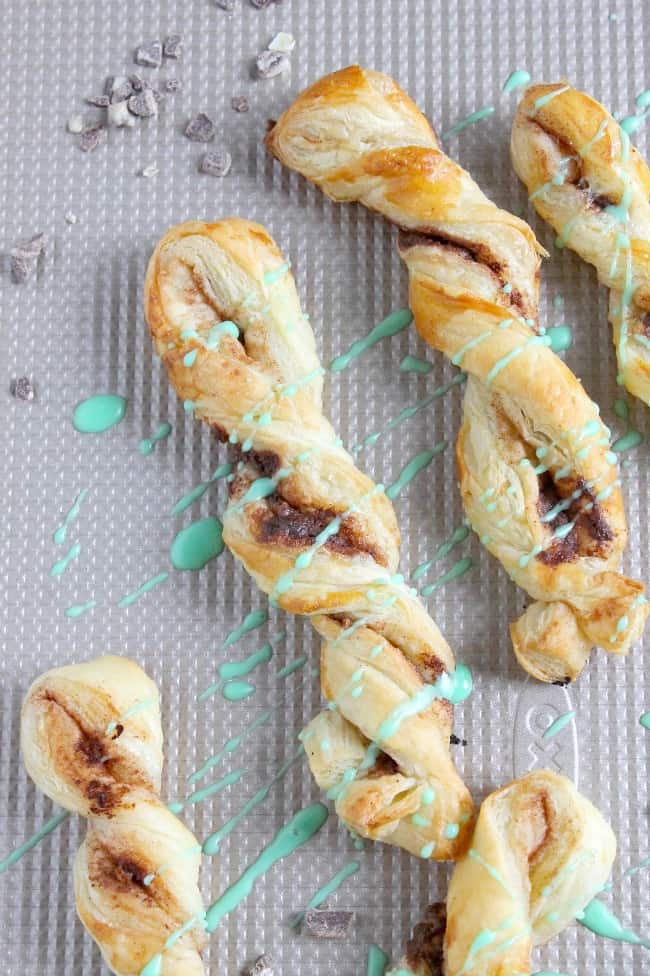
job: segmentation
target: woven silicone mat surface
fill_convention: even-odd
[[[536,81],[570,80],[622,115],[633,113],[635,95],[650,87],[650,23],[643,3],[598,0],[558,3],[410,0],[285,0],[260,9],[242,0],[228,13],[211,0],[108,2],[98,0],[0,0],[2,20],[0,186],[3,264],[0,270],[0,453],[4,461],[1,549],[0,861],[40,830],[58,810],[28,780],[19,753],[19,705],[32,679],[48,668],[110,652],[129,655],[142,664],[161,687],[165,749],[163,797],[182,800],[192,789],[187,777],[258,719],[258,726],[197,785],[210,785],[234,770],[245,770],[237,781],[185,810],[183,817],[201,840],[228,822],[267,783],[268,795],[225,837],[218,854],[203,859],[201,886],[209,902],[234,881],[296,811],[321,799],[303,756],[296,757],[299,731],[320,706],[317,639],[308,624],[272,609],[268,622],[224,651],[224,640],[249,612],[269,605],[228,551],[198,572],[174,572],[168,556],[175,534],[189,522],[223,511],[226,483],[218,480],[180,516],[170,516],[173,505],[225,461],[224,449],[180,404],[152,350],[142,311],[143,277],[154,243],[169,226],[189,218],[250,217],[266,225],[290,261],[325,364],[407,300],[406,279],[388,223],[355,206],[339,207],[269,158],[261,142],[266,126],[305,85],[327,72],[355,61],[393,74],[442,132],[485,105],[495,111],[443,143],[497,203],[527,217],[551,256],[542,265],[542,323],[570,325],[574,343],[564,355],[618,435],[628,428],[612,411],[617,391],[605,292],[576,255],[553,248],[553,234],[533,213],[508,159],[509,130],[518,94],[501,92],[510,71],[525,68]],[[648,874],[622,875],[648,857],[650,734],[638,722],[650,703],[643,645],[624,660],[597,651],[579,681],[567,690],[529,682],[512,655],[507,627],[526,600],[471,534],[432,566],[428,583],[453,570],[426,602],[457,656],[474,671],[475,693],[456,712],[454,759],[477,799],[530,767],[547,766],[567,772],[610,820],[620,843],[611,894],[603,896],[629,928],[649,937]],[[211,936],[205,971],[232,975],[264,951],[274,956],[277,974],[364,973],[371,942],[395,958],[426,903],[444,897],[450,869],[378,844],[358,849],[332,812],[316,837],[270,870]],[[2,971],[15,976],[105,973],[99,953],[75,915],[70,865],[86,826],[70,816],[0,875]],[[387,485],[416,453],[448,443],[395,500],[402,533],[402,570],[408,574],[463,525],[453,450],[463,389],[457,386],[358,454],[359,465]],[[355,445],[454,376],[455,369],[421,343],[412,327],[374,346],[342,372],[326,375],[326,409],[347,446]],[[65,125],[72,116],[102,117],[84,98],[103,94],[106,77],[136,70],[149,80],[182,78],[182,91],[167,94],[156,118],[139,119],[86,154]],[[647,948],[602,939],[576,924],[535,955],[535,968],[573,974],[641,975],[648,967]],[[642,433],[643,443],[621,456],[630,534],[624,571],[648,580],[649,423],[645,407],[630,399],[630,426]],[[343,941],[319,940],[289,924],[321,887],[344,869],[349,874],[326,904],[356,912],[348,935]],[[223,661],[243,659],[273,637],[273,658],[248,677],[256,692],[240,702],[197,700]],[[99,392],[128,398],[125,421],[102,435],[80,435],[71,424],[76,403]],[[198,172],[205,146],[184,137],[184,126],[194,113],[207,112],[217,127],[212,149],[229,150],[233,167],[223,179]],[[280,29],[295,35],[290,74],[254,79],[253,60]],[[33,276],[22,285],[11,281],[8,253],[15,244],[44,232],[47,246]],[[183,55],[155,69],[133,64],[135,47],[177,32],[184,37]],[[573,708],[576,719],[551,741],[540,737],[551,720]],[[81,491],[87,492],[61,546],[52,537]],[[122,609],[119,600],[164,571],[170,578]],[[33,401],[11,396],[10,381],[26,375],[34,385]],[[147,456],[138,447],[166,421],[173,429]],[[428,360],[429,373],[399,370],[407,354]],[[49,572],[77,541],[81,550],[59,577]],[[283,678],[280,670],[304,655],[309,661]],[[231,98],[248,97],[249,112],[233,111]],[[65,610],[92,601],[96,604],[73,618]],[[647,136],[641,125],[633,140],[644,150]]]

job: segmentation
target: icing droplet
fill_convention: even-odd
[[[567,350],[572,345],[573,339],[572,330],[570,326],[564,325],[551,326],[547,331],[546,334],[550,340],[550,345],[552,350],[557,353]]]
[[[530,74],[525,69],[517,69],[510,74],[506,80],[502,88],[502,92],[506,94],[510,93],[530,82],[531,78]]]
[[[402,372],[413,372],[423,374],[429,374],[433,369],[433,364],[426,360],[411,355],[407,355],[402,360],[399,367]]]
[[[560,733],[569,723],[573,721],[575,714],[575,710],[571,710],[560,716],[550,724],[544,732],[542,738],[546,740],[554,737]]]
[[[123,609],[129,606],[138,600],[142,596],[149,592],[167,580],[170,574],[166,572],[161,572],[143,583],[136,589],[122,598],[117,604],[118,608]]]
[[[79,542],[76,541],[65,556],[53,564],[50,570],[50,575],[54,577],[58,577],[62,575],[68,567],[71,562],[78,557],[81,551],[81,546]]]
[[[78,494],[73,504],[59,527],[55,531],[53,535],[53,541],[58,545],[63,544],[66,538],[68,528],[78,515],[80,510],[81,505],[88,493],[88,489],[83,489]]]
[[[232,702],[238,702],[250,697],[256,692],[256,686],[246,681],[240,680],[233,680],[226,682],[221,692],[225,699]]]
[[[97,605],[97,601],[91,600],[84,604],[74,605],[65,610],[65,614],[68,618],[75,619],[81,616],[89,610],[93,608]]]
[[[444,141],[450,137],[462,131],[466,128],[486,118],[495,112],[495,106],[489,105],[476,110],[462,119],[448,130],[442,134],[441,139]]]
[[[340,372],[346,368],[365,351],[371,348],[384,338],[395,335],[407,328],[413,320],[412,312],[406,308],[392,313],[375,327],[371,331],[366,337],[353,343],[347,352],[336,357],[329,363],[329,369],[333,372]]]
[[[194,522],[179,531],[172,544],[170,552],[170,558],[174,567],[179,570],[200,570],[211,560],[219,556],[224,551],[224,544],[222,535],[223,529],[222,523],[216,518],[208,517]]]
[[[140,453],[145,456],[150,455],[153,451],[157,443],[167,438],[170,434],[172,430],[172,426],[167,422],[163,422],[151,437],[141,440],[138,446]]]
[[[371,944],[368,951],[367,976],[385,976],[388,963],[388,957],[379,946],[375,944]]]
[[[640,718],[640,725],[646,729],[650,730],[650,712],[645,712]]]
[[[127,405],[127,399],[121,396],[110,394],[103,394],[94,396],[78,404],[74,411],[73,418],[73,425],[78,432],[85,433],[101,433],[119,424],[124,418]]]

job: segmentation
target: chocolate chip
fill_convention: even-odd
[[[234,9],[236,4],[236,0],[215,0],[215,4],[221,9],[230,12]]]
[[[199,113],[188,122],[185,130],[185,134],[187,138],[193,141],[204,143],[210,142],[215,137],[216,131],[216,127],[210,118],[204,113]]]
[[[274,976],[274,963],[270,956],[265,953],[256,960],[252,966],[245,970],[245,976]]]
[[[146,45],[140,45],[136,50],[134,61],[138,64],[144,66],[157,68],[161,66],[163,51],[161,41],[156,40]]]
[[[206,174],[217,177],[223,177],[230,171],[232,160],[231,154],[226,150],[216,150],[204,154],[200,162],[199,171]]]
[[[182,90],[182,81],[177,78],[168,78],[163,83],[163,90],[167,93],[174,93],[178,92]]]
[[[79,145],[80,150],[85,153],[93,152],[97,149],[99,145],[106,141],[106,128],[102,125],[98,125],[88,129],[82,133]]]
[[[458,745],[467,746],[467,740],[459,738],[458,736],[452,733],[450,736],[450,745]]]
[[[13,397],[25,401],[32,401],[35,397],[35,391],[33,386],[28,377],[23,376],[18,378],[13,379],[10,385],[10,392]]]
[[[354,917],[354,913],[350,911],[319,909],[309,909],[305,915],[305,924],[307,933],[317,938],[332,939],[342,939],[346,937],[349,931],[351,923]]]
[[[102,94],[104,95],[90,96],[85,99],[86,103],[92,105],[103,108],[108,106],[110,100],[108,95]]]
[[[288,56],[284,53],[265,50],[258,55],[256,59],[256,68],[258,77],[265,79],[275,77],[289,70],[290,64]]]
[[[162,52],[164,57],[175,60],[179,59],[182,53],[183,45],[183,37],[179,34],[172,34],[167,37],[164,42]]]
[[[250,103],[248,97],[244,95],[234,96],[231,99],[231,105],[232,109],[239,113],[244,113],[249,111],[250,107]]]
[[[156,116],[158,112],[157,103],[153,90],[148,87],[140,92],[131,96],[128,100],[128,108],[131,113],[137,117],[146,118]]]

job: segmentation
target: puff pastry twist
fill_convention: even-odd
[[[596,268],[599,281],[610,289],[609,314],[617,356],[619,379],[631,393],[650,405],[650,169],[629,138],[605,108],[594,99],[564,83],[533,86],[526,91],[518,107],[512,128],[511,151],[515,170],[527,187],[535,210],[558,232],[557,246],[567,246]]]
[[[87,663],[53,669],[36,680],[27,693],[21,716],[21,747],[26,768],[36,785],[57,804],[88,819],[88,830],[72,866],[76,904],[80,920],[97,943],[109,968],[119,976],[138,976],[149,961],[164,948],[160,976],[202,976],[204,969],[200,955],[207,939],[200,923],[204,909],[197,882],[201,849],[191,832],[169,811],[159,798],[163,754],[158,689],[137,664],[122,657],[107,656]],[[179,931],[193,918],[198,922],[179,935]]]
[[[448,750],[453,707],[435,692],[454,670],[453,654],[417,597],[397,574],[399,534],[393,509],[385,493],[356,467],[321,411],[322,373],[311,328],[302,313],[292,276],[277,246],[261,225],[233,218],[212,224],[189,222],[173,228],[158,242],[147,272],[144,306],[156,349],[179,396],[193,405],[194,414],[232,444],[238,462],[223,523],[225,542],[262,589],[286,611],[307,615],[323,639],[321,675],[323,693],[334,706],[314,720],[302,737],[316,781],[331,794],[341,819],[357,833],[439,859],[454,858],[465,842],[472,808],[471,798],[454,767]],[[445,837],[445,826],[451,822],[461,824],[457,838]]]
[[[442,917],[443,906],[430,906],[423,921],[416,928],[398,972],[428,976],[527,976],[531,973],[531,951],[567,927],[606,883],[616,852],[615,836],[598,810],[578,792],[567,778],[543,769],[529,774],[490,795],[482,804],[468,852],[456,863],[450,882],[446,908],[446,932]]]
[[[593,644],[623,654],[641,632],[647,612],[641,584],[616,572],[626,540],[626,525],[615,460],[609,449],[609,432],[578,380],[552,351],[537,326],[538,276],[541,249],[527,223],[496,207],[462,168],[444,154],[427,119],[391,78],[354,65],[322,79],[300,95],[267,135],[267,147],[278,159],[313,182],[335,201],[357,201],[387,217],[400,228],[399,248],[410,276],[410,303],[420,335],[469,374],[464,401],[464,419],[457,445],[460,486],[467,517],[485,545],[535,601],[510,628],[516,656],[528,672],[545,681],[568,681],[580,674]]]

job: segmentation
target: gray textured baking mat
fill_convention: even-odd
[[[443,132],[469,112],[491,103],[495,114],[449,141],[448,148],[497,202],[528,214],[551,256],[542,269],[544,322],[567,321],[576,339],[566,356],[616,430],[614,368],[605,301],[592,272],[569,253],[553,253],[551,233],[533,217],[508,162],[508,131],[516,96],[499,94],[504,79],[516,67],[546,81],[565,75],[624,114],[650,82],[650,24],[642,3],[424,2],[288,1],[259,12],[244,0],[229,15],[208,0],[128,4],[98,0],[2,0],[2,249],[44,230],[48,252],[34,279],[21,287],[0,275],[1,453],[5,461],[0,572],[3,650],[0,773],[0,858],[6,855],[50,818],[53,807],[28,782],[18,754],[19,705],[29,682],[45,668],[110,651],[131,654],[161,683],[166,741],[165,797],[184,796],[189,774],[268,707],[274,718],[212,773],[247,768],[241,781],[188,811],[187,819],[201,839],[228,820],[290,756],[301,726],[319,707],[318,681],[307,666],[281,682],[276,671],[303,653],[316,663],[317,646],[309,626],[277,615],[229,651],[220,651],[225,636],[263,598],[227,553],[197,574],[179,574],[123,611],[116,601],[164,568],[174,531],[194,518],[218,513],[225,497],[222,481],[176,521],[168,516],[173,502],[216,469],[223,457],[205,429],[183,413],[151,351],[141,311],[143,272],[155,240],[171,224],[190,217],[246,216],[264,222],[292,260],[304,308],[311,316],[325,363],[406,299],[406,282],[388,225],[356,207],[339,208],[266,157],[260,142],[268,118],[275,117],[299,89],[323,73],[355,60],[394,74]],[[648,856],[648,734],[638,724],[650,701],[642,646],[625,662],[597,654],[587,672],[568,693],[527,684],[511,655],[506,623],[520,612],[524,600],[472,538],[436,566],[431,578],[468,554],[474,570],[438,590],[427,602],[458,656],[474,669],[476,691],[457,713],[457,763],[477,797],[533,763],[556,764],[579,775],[580,787],[598,803],[617,831],[620,849],[613,900],[620,918],[638,931],[648,919],[648,878],[641,874],[620,883],[621,871]],[[376,844],[358,852],[333,815],[312,842],[273,869],[211,938],[208,971],[228,975],[264,949],[276,958],[278,972],[295,976],[328,972],[359,976],[372,940],[395,955],[425,902],[444,894],[448,870]],[[100,974],[100,959],[75,917],[69,868],[85,825],[68,819],[0,879],[2,969],[13,976]],[[382,343],[326,385],[328,410],[346,443],[353,444],[454,374],[408,331]],[[183,58],[159,74],[183,78],[183,92],[167,98],[158,118],[115,133],[94,153],[83,155],[64,125],[110,74],[131,70],[134,47],[176,30],[186,38]],[[204,894],[214,897],[236,878],[293,812],[319,798],[304,762],[299,762],[203,867]],[[462,520],[451,446],[397,500],[406,570],[430,555]],[[456,388],[360,456],[371,475],[387,483],[416,452],[455,436],[462,392]],[[638,976],[649,967],[643,949],[605,941],[576,926],[537,955],[539,969]],[[357,912],[350,938],[340,944],[294,934],[286,922],[322,884],[355,859],[360,865],[330,902]],[[243,657],[285,627],[288,633],[269,665],[255,672],[256,695],[240,704],[195,701],[221,660]],[[642,444],[623,471],[631,541],[625,569],[648,579],[648,447]],[[81,438],[70,425],[73,407],[82,397],[109,390],[129,397],[123,424],[98,438]],[[197,110],[211,114],[219,130],[214,145],[231,150],[233,169],[223,181],[196,173],[202,147],[182,137],[184,123]],[[290,78],[252,81],[250,62],[278,28],[297,37]],[[51,536],[81,488],[89,491],[67,539],[81,542],[81,555],[58,580],[47,574],[64,551]],[[544,744],[539,730],[571,704],[578,729]],[[7,394],[12,376],[31,375],[38,393],[34,402],[18,402]],[[174,432],[146,458],[137,443],[168,419]],[[405,354],[425,356],[434,367],[428,375],[399,372]],[[65,618],[64,608],[93,598],[98,607],[75,620]],[[235,114],[229,100],[240,93],[250,97],[249,114]],[[633,422],[647,433],[646,411],[633,404]],[[154,162],[160,172],[149,180],[136,174]]]

